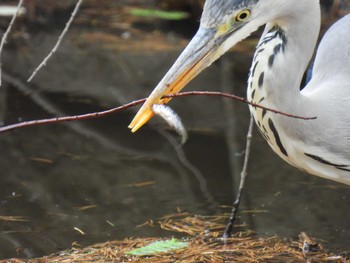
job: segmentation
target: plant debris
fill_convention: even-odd
[[[148,256],[172,251],[182,249],[188,246],[188,242],[180,241],[174,238],[170,239],[171,240],[157,241],[153,242],[145,246],[131,250],[131,251],[126,252],[126,254],[136,256]]]
[[[350,259],[338,254],[328,252],[325,248],[305,233],[301,233],[300,240],[285,241],[277,237],[257,237],[253,231],[243,231],[236,233],[233,237],[223,240],[221,236],[227,220],[227,216],[195,216],[184,213],[178,213],[178,214],[167,216],[160,220],[159,225],[164,229],[177,233],[178,236],[181,232],[186,241],[183,245],[179,247],[171,246],[169,239],[155,238],[128,238],[124,240],[118,240],[94,245],[84,248],[74,248],[48,256],[40,258],[26,260],[14,259],[3,261],[11,263],[34,262],[125,262],[155,262],[159,263],[176,262],[180,263],[203,262],[243,262],[247,263],[266,262],[350,262]],[[157,248],[169,245],[175,250],[160,249],[154,253],[148,253],[144,254],[130,253],[130,251],[138,251],[156,244]],[[305,249],[309,247],[312,246],[312,249]]]
[[[0,214],[0,221],[16,222],[24,222],[29,221],[26,217],[22,216],[1,216]]]

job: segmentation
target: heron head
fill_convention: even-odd
[[[247,37],[261,26],[276,18],[279,12],[273,11],[276,6],[281,12],[289,1],[283,0],[207,0],[205,3],[199,30],[171,68],[153,91],[139,111],[129,126],[134,133],[137,130],[153,116],[152,107],[153,104],[165,104],[171,99],[167,98],[163,98],[164,95],[177,93],[181,90],[196,76],[204,69],[209,66],[233,46],[240,41]],[[305,2],[312,0],[298,0]]]

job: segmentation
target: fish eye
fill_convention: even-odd
[[[251,13],[251,10],[247,9],[246,9],[239,11],[236,16],[235,19],[238,22],[243,22],[250,17]]]

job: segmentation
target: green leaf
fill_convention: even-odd
[[[129,12],[131,15],[144,17],[157,18],[168,20],[180,20],[188,18],[189,14],[185,12],[177,11],[165,11],[153,9],[145,9],[137,8],[133,8],[129,10]]]
[[[158,241],[154,242],[142,247],[133,250],[125,253],[127,254],[137,256],[147,256],[162,253],[168,252],[170,251],[184,248],[188,246],[188,242],[180,241],[176,239],[170,239],[172,240]]]

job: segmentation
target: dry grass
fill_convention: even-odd
[[[0,214],[0,221],[15,222],[24,222],[29,220],[25,217],[21,216],[1,216]]]
[[[75,248],[45,257],[28,260],[13,259],[5,261],[14,263],[31,262],[123,262],[156,262],[160,263],[173,262],[185,263],[196,262],[244,262],[248,263],[263,262],[350,262],[350,260],[340,255],[329,253],[320,245],[303,233],[300,240],[294,241],[283,241],[277,237],[257,238],[252,231],[239,232],[224,242],[220,237],[225,225],[224,224],[228,217],[223,216],[214,216],[210,217],[198,216],[191,216],[187,214],[178,214],[164,217],[159,223],[162,228],[171,231],[184,234],[184,238],[190,243],[187,248],[171,252],[144,257],[137,257],[125,254],[128,251],[163,239],[157,238],[130,238],[120,241],[118,240],[94,245],[84,248]],[[314,252],[309,252],[305,250],[311,250]]]

